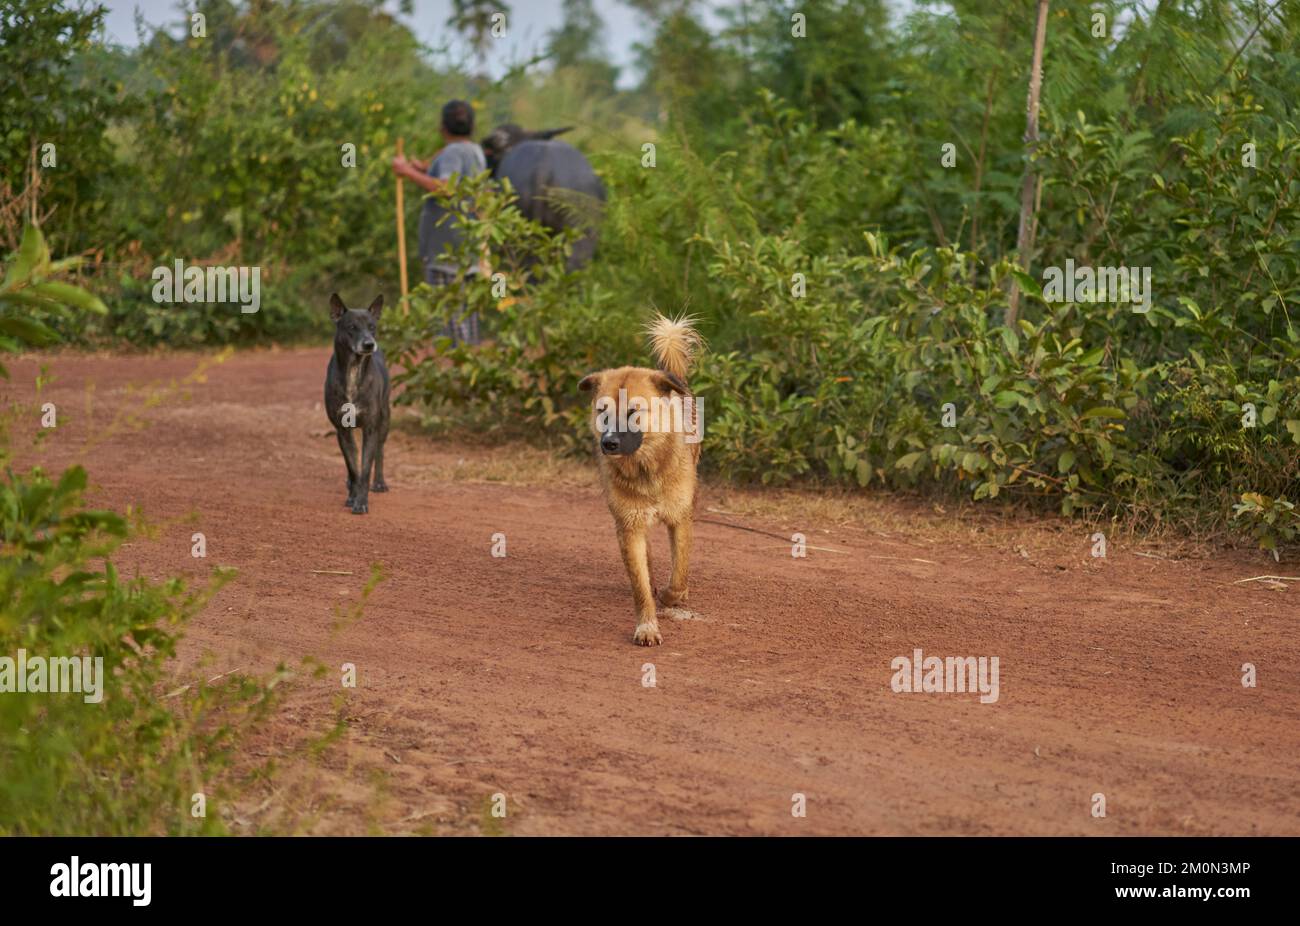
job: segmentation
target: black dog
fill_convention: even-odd
[[[388,434],[390,414],[389,402],[390,382],[383,355],[376,342],[376,329],[383,305],[382,294],[365,310],[348,309],[336,293],[330,299],[331,317],[336,323],[334,350],[327,371],[324,394],[326,412],[335,429],[348,472],[348,495],[345,503],[354,514],[367,514],[369,489],[377,492],[389,491],[383,477],[383,448]],[[360,461],[356,461],[353,430],[359,426],[363,433]],[[372,463],[374,468],[374,485],[368,485]]]

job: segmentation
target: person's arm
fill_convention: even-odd
[[[430,177],[419,168],[417,162],[404,157],[394,157],[392,164],[392,169],[397,176],[410,180],[427,191],[436,193],[444,190],[447,185],[445,181],[438,178]]]
[[[410,173],[406,174],[407,178],[430,193],[440,193],[445,191],[447,187],[447,182],[441,179],[429,176],[417,170],[412,170]]]

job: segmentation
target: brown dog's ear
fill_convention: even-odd
[[[379,294],[368,308],[369,313],[377,320],[378,320],[382,312],[384,302],[382,294]]]
[[[583,379],[579,381],[578,386],[579,391],[585,392],[589,392],[598,387],[600,376],[599,372],[586,375]]]
[[[674,374],[663,371],[656,371],[652,377],[652,381],[657,389],[662,393],[675,392],[683,396],[690,396],[690,391],[684,382]]]
[[[331,319],[337,321],[346,310],[346,307],[337,293],[333,293],[330,298]]]

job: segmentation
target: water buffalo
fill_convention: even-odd
[[[575,227],[585,230],[583,237],[576,241],[568,262],[568,269],[573,270],[585,265],[595,253],[596,228],[605,199],[605,189],[586,158],[575,147],[553,138],[571,129],[565,128],[530,132],[512,124],[505,124],[493,130],[481,143],[489,168],[495,178],[509,178],[519,198],[518,207],[525,216],[553,230]]]

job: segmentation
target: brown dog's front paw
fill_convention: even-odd
[[[688,589],[683,589],[677,592],[670,589],[666,589],[656,597],[660,605],[667,608],[675,607],[683,604],[687,601],[688,595]]]
[[[636,644],[644,646],[660,645],[662,642],[662,637],[656,624],[646,623],[641,623],[636,627],[633,639]]]

